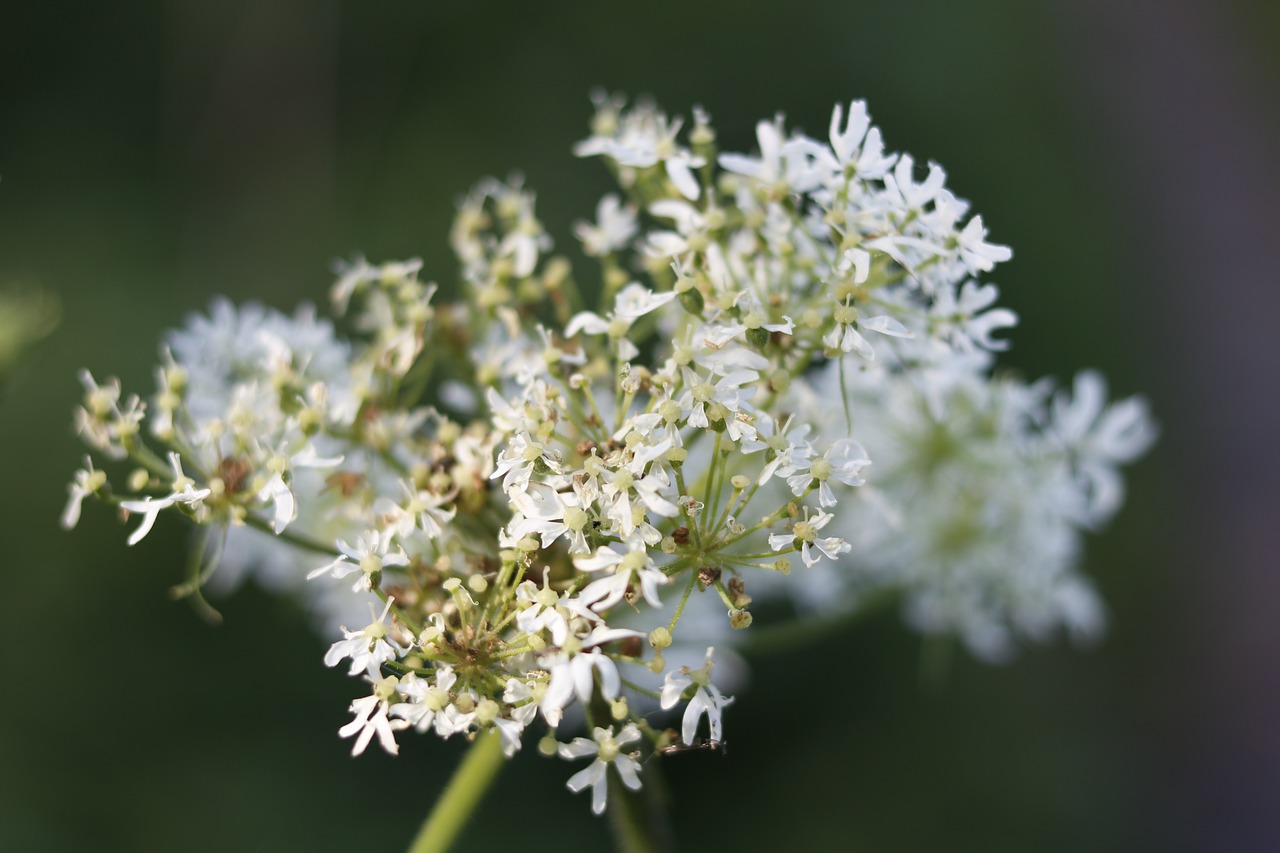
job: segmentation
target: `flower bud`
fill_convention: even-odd
[[[484,698],[476,705],[476,721],[483,726],[491,723],[497,719],[501,709],[500,705],[492,699]]]
[[[686,312],[696,315],[701,315],[705,307],[705,303],[701,292],[695,287],[682,292],[678,296],[678,300]]]

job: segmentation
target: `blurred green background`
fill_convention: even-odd
[[[834,102],[865,96],[890,148],[937,160],[1015,258],[994,277],[1023,319],[1006,362],[1033,376],[1102,367],[1117,394],[1146,393],[1165,432],[1155,452],[1132,473],[1130,504],[1085,558],[1112,610],[1112,632],[1097,649],[1038,648],[997,669],[955,654],[942,684],[921,687],[921,642],[886,614],[820,646],[762,657],[727,721],[730,755],[688,754],[666,763],[682,849],[780,849],[1067,851],[1280,849],[1280,585],[1277,581],[1277,279],[1272,249],[1280,220],[1278,15],[1274,4],[1166,2],[652,2],[627,4],[240,2],[61,3],[5,0],[0,22],[0,283],[45,286],[62,296],[64,321],[0,388],[0,525],[6,534],[0,627],[0,849],[8,851],[401,850],[456,763],[462,745],[405,736],[399,759],[371,753],[353,761],[335,731],[345,720],[352,683],[320,662],[325,646],[292,605],[247,587],[220,603],[227,623],[212,629],[165,592],[181,575],[187,530],[169,520],[134,550],[111,513],[92,505],[71,535],[56,526],[68,479],[83,457],[70,425],[82,365],[148,393],[159,335],[219,293],[285,308],[324,296],[331,258],[364,251],[373,261],[423,255],[426,276],[450,284],[456,271],[445,240],[455,200],[479,176],[521,170],[539,194],[539,213],[561,244],[610,183],[600,163],[576,161],[568,149],[585,134],[592,86],[653,95],[671,112],[706,106],[728,151],[750,147],[755,120],[785,109],[791,123],[822,134]],[[607,849],[607,826],[564,789],[566,767],[526,752],[507,769],[464,839],[465,850]]]

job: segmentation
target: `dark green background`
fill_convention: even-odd
[[[337,735],[353,684],[320,664],[324,646],[294,607],[247,587],[220,605],[228,621],[215,630],[165,594],[181,572],[186,531],[170,520],[133,550],[111,514],[94,505],[71,535],[57,529],[67,480],[83,456],[69,426],[81,365],[148,393],[159,334],[220,293],[282,307],[324,298],[330,259],[360,251],[377,260],[423,255],[426,276],[450,284],[456,272],[445,241],[454,201],[479,176],[523,170],[560,245],[609,184],[603,168],[568,153],[585,132],[592,86],[652,94],[672,112],[704,104],[730,151],[751,146],[753,122],[780,109],[809,132],[823,134],[833,103],[865,96],[890,148],[937,160],[1015,258],[994,276],[1023,320],[1007,363],[1035,376],[1100,366],[1118,394],[1147,393],[1165,435],[1133,475],[1130,504],[1086,558],[1112,610],[1113,628],[1101,647],[1032,649],[1011,665],[991,669],[956,653],[941,685],[920,686],[921,643],[887,615],[818,646],[759,659],[753,686],[727,714],[728,756],[682,755],[666,765],[683,850],[780,849],[1067,851],[1280,849],[1280,639],[1276,577],[1276,299],[1278,14],[1264,3],[1120,2],[655,2],[621,4],[242,2],[64,3],[5,1],[0,26],[0,283],[36,283],[62,295],[65,319],[0,390],[0,538],[0,849],[18,851],[401,850],[459,757],[461,744],[405,736],[398,760],[372,753],[353,761]],[[603,849],[607,827],[563,787],[570,768],[528,751],[509,767],[465,837],[467,850]]]

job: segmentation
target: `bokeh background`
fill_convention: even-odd
[[[94,505],[71,535],[56,527],[68,478],[83,456],[70,427],[81,365],[148,392],[159,334],[220,293],[282,307],[323,299],[332,258],[362,251],[375,260],[423,255],[428,276],[449,285],[457,274],[445,240],[454,201],[479,176],[521,170],[539,193],[539,212],[561,244],[610,183],[600,163],[573,160],[569,146],[585,134],[592,86],[654,95],[671,112],[705,104],[728,151],[751,146],[754,121],[783,109],[792,123],[821,134],[834,102],[865,96],[891,148],[938,160],[1015,258],[994,277],[1023,321],[1005,363],[1034,376],[1102,367],[1117,394],[1146,393],[1164,430],[1159,446],[1132,474],[1130,504],[1086,556],[1111,609],[1112,631],[1098,648],[1037,648],[996,669],[954,653],[943,679],[921,682],[922,644],[887,614],[817,646],[762,656],[727,723],[729,755],[686,754],[666,765],[682,849],[1081,851],[1280,849],[1280,523],[1277,246],[1280,226],[1280,6],[1266,3],[1133,0],[830,2],[461,3],[231,2],[66,3],[4,0],[0,28],[0,284],[33,284],[60,294],[64,321],[0,387],[0,848],[9,851],[252,851],[402,850],[461,754],[461,744],[405,736],[398,760],[372,753],[353,761],[338,737],[351,682],[320,663],[324,646],[295,607],[248,587],[220,603],[227,622],[212,629],[165,592],[180,577],[187,531],[170,519],[132,551],[112,514]],[[527,752],[507,769],[464,838],[465,850],[607,849],[607,825],[563,789],[566,767]]]

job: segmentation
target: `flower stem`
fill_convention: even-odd
[[[645,767],[645,788],[639,791],[631,791],[625,788],[614,773],[608,776],[609,794],[608,817],[617,853],[652,853],[675,850],[675,844],[666,815],[665,788],[655,768]]]
[[[443,853],[448,850],[494,780],[504,760],[501,750],[501,739],[497,732],[492,730],[479,734],[437,801],[409,849],[409,853]]]

